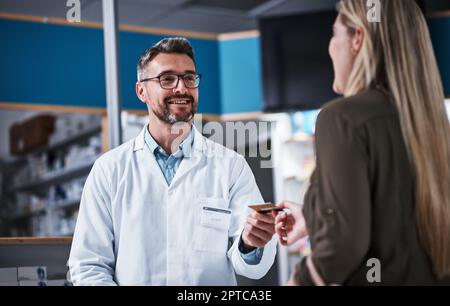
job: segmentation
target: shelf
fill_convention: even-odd
[[[8,160],[0,160],[0,170],[10,170],[14,169],[19,166],[25,163],[26,159],[23,157],[18,157],[20,158],[16,158]]]
[[[38,152],[47,151],[51,151],[59,149],[67,146],[73,143],[75,143],[100,133],[102,129],[101,125],[97,125],[99,126],[96,126],[81,132],[78,134],[72,136],[60,141],[53,144],[51,144],[46,148],[44,148],[36,152],[31,153],[34,154]]]
[[[15,220],[28,218],[45,213],[48,210],[65,209],[69,210],[78,208],[80,203],[80,199],[76,200],[70,200],[59,203],[61,204],[56,204],[52,206],[42,208],[32,211],[21,213],[15,214],[9,217],[6,218],[10,220]]]
[[[62,237],[60,238],[69,237],[73,237],[74,235],[74,231],[70,231],[70,232],[63,233],[59,235],[55,235],[54,237]]]
[[[99,126],[92,127],[72,136],[68,137],[63,140],[48,145],[48,146],[36,149],[18,156],[16,160],[10,162],[13,163],[17,163],[21,161],[26,161],[26,156],[38,154],[43,152],[54,151],[68,146],[71,144],[76,143],[84,139],[86,139],[99,133],[103,130],[100,124]]]
[[[10,220],[15,220],[29,218],[33,216],[39,215],[45,213],[46,211],[46,209],[45,208],[41,208],[36,210],[22,213],[12,215],[12,216],[6,218]]]
[[[74,209],[78,208],[80,203],[80,199],[76,199],[74,200],[70,200],[60,203],[62,204],[57,204],[49,208],[52,209]]]
[[[59,183],[63,182],[79,177],[83,175],[88,174],[94,163],[95,162],[91,161],[90,162],[73,167],[68,168],[53,172],[45,176],[33,181],[16,186],[10,189],[9,192],[28,191],[38,191],[48,187],[55,183]]]

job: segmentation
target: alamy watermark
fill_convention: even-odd
[[[227,158],[231,156],[228,150],[232,150],[243,156],[253,158],[260,158],[260,168],[273,168],[275,167],[270,144],[271,135],[273,135],[273,130],[275,126],[275,122],[261,121],[249,121],[247,122],[239,121],[219,122],[215,121],[203,122],[201,113],[195,116],[194,125],[198,131],[212,141],[221,145],[214,148],[214,151],[205,151],[201,154],[211,154],[211,156]],[[191,129],[190,125],[184,122],[178,122],[172,125],[171,133],[178,136],[173,142],[172,147],[172,151],[176,151],[178,146],[183,140],[185,134]],[[195,150],[190,154],[196,154]]]
[[[381,5],[380,0],[367,0],[367,9],[368,7],[367,15],[367,19],[369,23],[377,22],[381,22]]]
[[[66,14],[66,20],[69,22],[73,23],[77,22],[77,23],[81,22],[81,4],[80,0],[67,0],[66,4],[66,8],[67,6],[69,8]]]
[[[367,262],[366,266],[370,268],[366,274],[366,278],[369,283],[380,283],[381,281],[381,264],[379,259],[375,258],[369,258]]]

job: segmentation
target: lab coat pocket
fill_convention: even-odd
[[[225,208],[221,205],[212,205],[210,206],[202,205],[206,202],[200,202],[200,220],[198,227],[196,243],[195,247],[197,251],[216,252],[221,252],[226,253],[228,246],[228,232],[231,221],[231,210]],[[210,200],[208,204],[214,204]]]
[[[197,239],[196,249],[197,251],[214,252],[219,252],[226,253],[228,249],[228,230],[211,228],[205,226],[201,226],[199,230],[198,241]]]

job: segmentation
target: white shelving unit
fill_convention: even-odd
[[[264,119],[272,121],[276,123],[272,131],[273,174],[275,198],[276,202],[289,201],[302,204],[303,200],[304,194],[309,184],[309,177],[315,166],[314,147],[314,137],[306,134],[294,134],[291,125],[291,115],[284,113],[280,114],[273,114],[265,116]],[[289,278],[296,263],[300,260],[299,243],[286,247],[278,245],[278,268],[280,285],[285,284]]]
[[[66,137],[62,137],[45,147],[34,150],[16,158],[4,164],[3,170],[8,169],[9,180],[3,182],[3,198],[8,200],[13,211],[4,211],[5,207],[1,207],[0,215],[11,229],[17,229],[12,232],[14,236],[18,229],[20,236],[25,231],[26,236],[64,236],[73,234],[74,221],[79,205],[82,185],[100,152],[101,146],[101,118],[99,117],[98,122],[91,120],[91,125],[86,125],[76,132],[72,128]],[[58,167],[40,169],[43,164],[35,161],[46,160],[50,156],[58,156],[65,163],[58,163]],[[50,196],[50,190],[62,192],[66,196]],[[34,175],[24,175],[17,177],[20,169],[25,173],[34,173]],[[73,187],[70,191],[68,189],[61,191],[62,187],[66,188]],[[30,205],[19,206],[19,202]],[[21,196],[22,202],[17,198]],[[35,232],[36,227],[40,230]],[[34,163],[29,162],[34,159]]]
[[[450,121],[450,99],[446,99],[445,102],[446,104],[447,114],[449,118]]]
[[[64,169],[60,169],[52,172],[50,172],[43,176],[33,180],[21,184],[13,187],[9,192],[18,192],[22,191],[29,192],[33,192],[39,194],[39,191],[46,190],[50,186],[56,183],[61,183],[88,174],[93,165],[94,159],[75,166],[71,166]]]

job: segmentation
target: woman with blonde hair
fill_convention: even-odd
[[[276,216],[276,230],[283,245],[289,244],[308,234],[311,242],[311,255],[298,264],[290,282],[302,285],[357,285],[374,284],[391,285],[436,284],[447,283],[450,270],[450,126],[445,110],[443,89],[425,18],[414,0],[379,0],[380,22],[370,22],[366,0],[342,0],[338,7],[338,13],[329,47],[335,75],[333,90],[345,97],[328,103],[319,114],[316,125],[316,168],[311,178],[311,185],[304,199],[303,210],[294,203],[284,202],[279,206],[289,208],[290,212]]]

